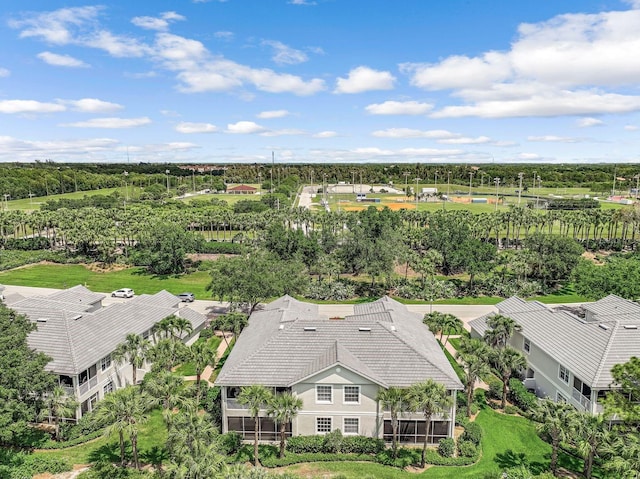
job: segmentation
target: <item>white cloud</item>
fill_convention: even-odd
[[[67,55],[56,54],[51,52],[46,51],[38,54],[37,57],[49,65],[66,67],[75,68],[86,68],[90,66],[82,61],[71,56]]]
[[[380,104],[371,104],[364,108],[369,114],[376,115],[424,115],[433,109],[433,105],[429,103],[423,103],[415,101],[406,101],[402,102],[396,101],[386,101]]]
[[[76,111],[88,113],[107,113],[120,110],[124,108],[122,105],[97,99],[93,98],[86,98],[78,100],[57,100],[64,104],[70,105],[71,108]]]
[[[338,133],[334,131],[322,131],[312,135],[313,138],[325,139],[332,138],[338,136]]]
[[[131,73],[125,72],[124,75],[125,77],[135,79],[140,79],[153,78],[157,76],[157,73],[154,71],[149,71],[145,72],[141,72]]]
[[[291,0],[289,3],[293,5],[301,5],[312,6],[318,4],[314,1],[310,0]]]
[[[438,140],[438,143],[445,144],[486,144],[492,142],[491,138],[484,136],[474,137],[459,137],[455,138],[443,139]]]
[[[527,137],[527,141],[538,142],[550,142],[571,143],[576,143],[584,140],[578,138],[558,136],[554,135],[545,135],[543,136],[531,136]]]
[[[0,103],[0,113],[15,114],[32,114],[53,113],[67,110],[65,106],[59,103],[41,102],[33,100],[2,100]]]
[[[5,158],[14,160],[17,158],[26,161],[32,161],[43,158],[54,158],[61,157],[66,160],[70,157],[78,157],[83,158],[85,162],[87,157],[94,158],[96,153],[100,153],[111,151],[120,143],[114,139],[105,138],[70,140],[27,140],[19,139],[7,136],[0,136],[0,158],[4,156]]]
[[[213,133],[218,131],[218,129],[215,125],[208,123],[183,122],[176,125],[175,130],[181,133],[191,134],[192,133]]]
[[[604,123],[602,120],[590,117],[584,117],[586,118],[582,118],[578,119],[576,123],[578,127],[582,128],[586,128],[591,127],[603,125]]]
[[[303,130],[295,129],[282,129],[280,130],[270,130],[260,133],[260,136],[268,137],[289,136],[295,136],[304,135],[307,133]]]
[[[524,152],[517,155],[517,158],[521,160],[526,160],[528,161],[537,160],[541,158],[539,154],[533,153],[528,153]]]
[[[8,77],[10,74],[10,70],[9,70],[5,68],[0,68],[0,78],[4,77]]]
[[[179,150],[190,150],[196,148],[200,148],[200,146],[196,144],[188,142],[170,142],[166,144],[166,147],[170,150],[174,151]]]
[[[18,20],[14,19],[9,21],[9,26],[15,29],[21,29],[20,36],[22,38],[37,37],[42,39],[48,43],[62,45],[70,44],[74,42],[74,34],[73,30],[95,22],[102,8],[97,6],[64,8],[50,12],[46,12],[34,14],[29,14]]]
[[[262,126],[254,122],[248,121],[240,121],[233,124],[228,124],[226,132],[234,134],[250,134],[259,133],[267,130]]]
[[[262,45],[271,47],[274,51],[274,55],[272,56],[272,60],[279,65],[287,64],[291,64],[291,65],[303,63],[308,61],[308,56],[303,51],[295,49],[284,44],[282,42],[270,40],[263,40]]]
[[[639,127],[635,125],[625,125],[624,129],[627,131],[636,131],[640,129],[640,127]]]
[[[261,112],[257,115],[256,116],[261,119],[267,119],[282,118],[290,115],[290,112],[286,110],[273,110],[271,111],[265,111]]]
[[[462,135],[445,130],[421,130],[405,128],[390,128],[390,129],[374,131],[371,136],[383,138],[415,138],[438,139],[447,139],[459,137]]]
[[[185,20],[185,17],[172,11],[162,13],[160,17],[142,16],[135,17],[130,21],[135,25],[144,29],[163,31],[167,30],[171,22]]]
[[[361,66],[351,70],[347,78],[338,77],[336,88],[333,93],[360,93],[375,90],[390,90],[394,88],[395,78],[389,71],[377,71],[365,66]]]
[[[229,41],[233,39],[235,35],[234,34],[233,32],[229,31],[218,31],[214,33],[214,37]]]
[[[137,127],[149,124],[151,121],[148,117],[132,118],[119,118],[114,117],[110,118],[95,118],[90,120],[64,124],[59,126],[85,128],[93,128],[116,129]]]

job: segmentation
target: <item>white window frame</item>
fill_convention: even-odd
[[[103,372],[109,369],[112,365],[112,361],[111,354],[109,354],[101,359],[100,362],[100,367],[102,372]]]
[[[569,398],[562,393],[558,391],[556,391],[556,403],[564,402],[565,403],[569,404]]]
[[[344,435],[359,435],[360,433],[360,421],[358,417],[344,417],[343,420],[343,427],[342,431]],[[347,421],[355,421],[356,430],[355,432],[347,430]],[[352,427],[353,425],[354,424],[349,425]]]
[[[103,387],[103,397],[108,394],[114,391],[115,389],[113,381],[108,381]]]
[[[319,384],[321,385],[316,385],[316,403],[319,404],[333,404],[333,389],[332,385],[331,385]],[[319,394],[319,392],[321,388],[328,388],[329,392],[330,399],[329,400],[325,399],[320,399]],[[326,395],[326,390],[325,393]]]
[[[529,354],[531,350],[531,342],[528,338],[524,338],[523,345],[523,349],[526,354]]]
[[[332,417],[326,417],[322,416],[324,417],[316,417],[316,434],[320,435],[321,434],[327,434],[331,432],[333,425]],[[324,422],[321,429],[320,425],[320,421]],[[328,430],[325,430],[326,426],[328,421]]]
[[[558,376],[558,378],[566,384],[569,384],[570,380],[570,372],[567,368],[562,365],[559,365]]]
[[[346,385],[344,386],[343,387],[343,402],[344,404],[348,404],[359,405],[361,401],[360,399],[361,395],[361,387],[358,385]],[[357,401],[348,401],[347,398],[347,388],[356,388],[357,390]]]

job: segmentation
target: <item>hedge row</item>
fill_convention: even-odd
[[[357,454],[377,454],[385,449],[384,441],[380,439],[362,436],[342,436],[337,430],[331,433],[323,436],[318,435],[310,436],[299,436],[291,437],[287,442],[287,450],[293,453],[299,454],[314,453],[334,453]]]
[[[37,446],[38,449],[53,450],[58,449],[62,449],[79,445],[102,436],[104,432],[102,430],[98,430],[76,438],[64,441],[57,441],[49,440],[42,444]]]
[[[509,382],[509,388],[510,390],[509,395],[512,402],[525,412],[532,410],[537,406],[538,400],[536,396],[528,391],[520,380],[513,377]]]

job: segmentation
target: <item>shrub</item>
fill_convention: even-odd
[[[507,414],[511,415],[515,415],[520,413],[520,409],[516,406],[508,404],[507,404],[504,409],[504,413]]]
[[[456,425],[464,427],[470,423],[469,419],[466,414],[466,411],[462,409],[458,409],[456,412],[455,423]]]
[[[522,383],[521,381],[516,378],[512,378],[509,382],[509,390],[510,388],[509,396],[512,402],[525,412],[533,409],[537,406],[538,400],[535,394],[529,392]]]
[[[200,333],[199,338],[203,340],[207,340],[214,336],[215,334],[215,332],[210,328],[205,328],[207,329],[203,329]]]
[[[196,250],[197,253],[214,254],[242,254],[245,249],[242,244],[238,243],[226,242],[209,241],[207,242],[201,242],[197,245]]]
[[[381,439],[363,436],[346,436],[342,438],[342,453],[367,454],[377,454],[385,449],[384,441]]]
[[[458,445],[458,449],[459,455],[463,457],[467,457],[471,458],[476,456],[478,452],[477,446],[472,442],[468,440],[461,440]]]
[[[336,429],[328,433],[324,436],[323,445],[323,453],[338,453],[342,452],[342,445],[343,437],[342,433],[340,429]]]
[[[494,375],[490,375],[486,380],[489,387],[488,393],[488,397],[492,399],[499,399],[502,397],[503,385],[503,381]]]
[[[426,462],[429,464],[447,466],[459,466],[468,465],[474,463],[477,459],[477,457],[443,457],[436,451],[432,449],[428,449],[426,455]]]
[[[479,408],[478,404],[474,402],[470,407],[470,413],[473,415],[477,414],[479,409]]]
[[[314,436],[296,436],[289,438],[286,445],[286,449],[291,452],[296,454],[313,453],[319,453],[323,452],[323,447],[324,437],[316,435]]]
[[[438,452],[441,456],[446,457],[452,457],[455,451],[455,440],[451,438],[447,438],[440,441],[438,445]]]
[[[478,446],[482,438],[483,434],[482,428],[475,422],[470,422],[465,426],[465,430],[459,439],[462,441],[469,441]]]
[[[483,389],[479,388],[474,391],[474,403],[481,404],[486,404],[486,391]]]
[[[242,439],[239,433],[235,431],[230,431],[220,436],[219,441],[220,452],[225,455],[232,455],[238,452],[240,448],[242,443]]]

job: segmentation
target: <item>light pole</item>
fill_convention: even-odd
[[[12,195],[8,194],[4,194],[3,196],[5,201],[5,211],[8,211],[8,198]]]
[[[405,176],[405,194],[408,195],[408,178],[410,174],[411,173],[406,171],[402,174]]]
[[[481,172],[481,190],[483,187],[485,173],[483,172]]]
[[[326,182],[327,174],[325,173],[323,173],[323,198],[325,202],[325,206],[326,208],[327,200],[327,191]]]
[[[471,198],[472,190],[472,181],[474,173],[472,170],[471,172],[469,172],[470,179],[469,188],[469,198]]]
[[[500,179],[499,177],[495,177],[494,180],[496,186],[495,201],[495,211],[497,211],[498,203],[498,192],[500,183]]]
[[[35,194],[31,192],[30,191],[28,195],[30,199],[30,205],[32,205],[32,199],[34,195],[35,197]]]
[[[540,176],[536,176],[538,177],[534,178],[534,186],[535,188],[535,184],[536,178],[538,182],[538,186],[536,198],[536,208],[540,207],[539,206],[539,199],[541,184],[541,178]]]
[[[524,173],[520,172],[518,175],[519,179],[518,202],[518,205],[522,204],[521,203],[521,196],[523,179]]]
[[[195,169],[192,169],[192,176],[193,190],[194,194],[196,192],[195,179]]]
[[[434,177],[434,188],[436,191],[437,194],[437,184],[438,174],[438,170],[435,170]]]
[[[351,171],[352,175],[352,190],[355,195],[355,177],[356,171],[354,170]]]
[[[262,173],[260,172],[258,173],[259,183],[258,190],[258,194],[261,194],[261,186],[262,182],[261,184]]]
[[[128,201],[128,192],[127,181],[128,173],[129,172],[125,171],[122,173],[124,174],[125,192],[125,202]]]
[[[167,194],[169,194],[170,187],[169,180],[169,175],[170,171],[171,170],[167,169],[165,171],[166,176],[166,180]]]
[[[416,212],[418,209],[418,198],[419,200],[418,191],[418,183],[421,179],[417,177],[415,179],[416,183],[415,196],[416,208]]]

